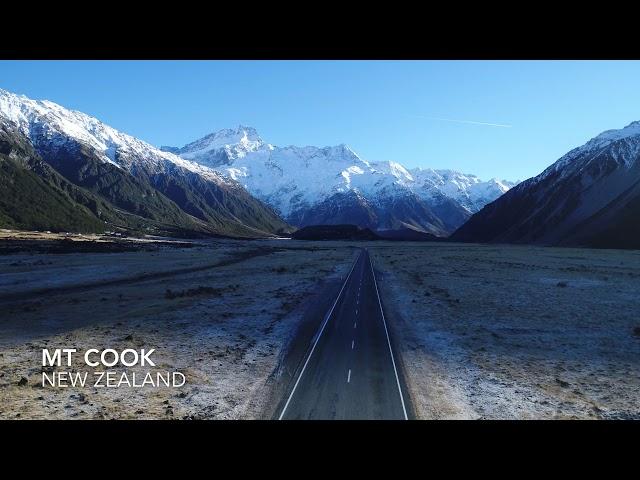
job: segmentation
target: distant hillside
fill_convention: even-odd
[[[46,164],[34,150],[27,139],[9,126],[0,123],[0,226],[15,229],[88,232],[101,232],[106,227],[97,215],[101,202],[67,181],[52,168]]]
[[[32,100],[0,89],[0,122],[3,146],[0,216],[0,226],[26,229],[84,231],[126,230],[132,233],[181,236],[216,235],[253,238],[271,236],[292,230],[273,209],[252,196],[238,183],[210,169],[158,149],[134,137],[118,131],[94,118],[81,112],[69,110],[52,102]]]
[[[475,214],[450,237],[455,241],[490,242],[620,248],[640,248],[640,122],[636,121],[622,129],[603,132],[582,146],[572,150],[540,174],[519,184]]]
[[[241,125],[234,129],[225,129],[210,134],[183,147],[161,147],[166,151],[203,166],[211,168],[238,181],[254,195],[273,207],[289,223],[297,227],[328,224],[354,224],[371,230],[414,228],[442,236],[450,234],[473,214],[511,188],[516,183],[495,179],[484,181],[475,176],[450,170],[407,169],[398,161],[372,162],[362,158],[345,144],[327,147],[301,146],[278,146],[265,142],[254,128]]]
[[[380,237],[386,240],[407,241],[445,241],[447,240],[432,234],[408,228],[402,228],[404,229],[392,230],[380,230],[375,233]]]
[[[355,225],[315,225],[308,226],[298,230],[292,234],[292,238],[299,240],[377,240],[380,238],[374,232],[367,228],[360,228]]]

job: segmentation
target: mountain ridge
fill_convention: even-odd
[[[344,216],[350,211],[361,228],[392,229],[402,227],[403,223],[440,236],[447,236],[489,201],[493,201],[516,183],[494,179],[484,182],[474,175],[467,175],[451,170],[439,170],[420,168],[408,169],[396,161],[371,162],[364,159],[346,144],[323,147],[290,145],[279,147],[263,141],[255,128],[240,125],[234,129],[224,129],[207,135],[182,147],[160,147],[166,151],[174,152],[185,159],[213,169],[239,182],[254,195],[273,207],[285,220],[298,227],[326,223],[343,223],[348,219]],[[386,211],[392,210],[396,200],[405,202],[404,209],[410,217],[405,219]],[[338,218],[332,218],[331,211],[342,211]],[[366,213],[367,209],[376,209],[376,214]]]
[[[121,227],[147,233],[170,232],[175,231],[203,234],[248,237],[271,236],[290,228],[271,208],[252,196],[238,183],[211,169],[158,149],[143,141],[119,131],[84,113],[67,109],[50,101],[35,100],[0,90],[0,122],[16,130],[12,135],[25,137],[41,158],[71,183],[99,198],[114,208],[135,216],[136,220]]]
[[[464,224],[450,237],[454,240],[465,241],[517,243],[530,243],[546,245],[589,246],[631,248],[640,248],[640,232],[634,220],[640,212],[640,122],[636,121],[621,129],[605,131],[582,145],[571,150],[536,176],[522,182],[497,200],[487,205]]]

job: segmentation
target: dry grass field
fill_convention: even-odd
[[[370,248],[395,345],[419,419],[557,419],[640,418],[640,251],[601,250],[408,242],[305,242],[281,240],[249,241],[216,240],[172,243],[160,238],[140,242],[87,236],[72,239],[83,243],[80,254],[54,234],[13,234],[4,232],[0,263],[0,418],[199,418],[222,419],[262,418],[273,396],[269,380],[279,368],[311,298],[328,282],[339,282],[354,258],[356,247]],[[184,388],[42,388],[42,348],[98,348],[154,348],[158,371],[178,370],[187,376]],[[25,250],[14,242],[37,242]],[[75,371],[87,368],[77,362]]]
[[[155,249],[120,253],[17,254],[0,256],[0,418],[216,418],[229,419],[261,417],[269,394],[267,380],[277,366],[303,312],[304,300],[321,282],[343,274],[350,265],[354,249],[299,246],[284,243],[219,241],[196,245],[190,248],[159,247]],[[186,375],[186,385],[180,388],[71,388],[42,387],[42,348],[77,348],[81,354],[88,348],[153,348],[158,371],[179,371]],[[79,372],[87,369],[79,358],[73,369]]]
[[[420,418],[555,419],[566,418],[640,418],[640,251],[633,251],[424,243],[371,245],[376,265],[382,274],[380,283],[388,308],[394,310],[395,329],[413,398]]]

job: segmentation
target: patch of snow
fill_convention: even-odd
[[[504,193],[516,183],[493,179],[485,183],[477,177],[449,170],[438,170],[417,168],[410,170],[395,161],[370,162],[362,158],[348,146],[344,144],[329,147],[293,146],[278,147],[263,141],[254,128],[240,126],[235,129],[225,129],[206,136],[181,148],[175,150],[183,157],[206,165],[238,181],[250,192],[269,204],[286,217],[297,209],[322,202],[337,192],[352,191],[369,200],[381,202],[391,194],[400,195],[414,194],[427,201],[439,199],[444,195],[455,200],[471,212],[475,212]]]
[[[36,145],[43,147],[58,147],[64,145],[69,138],[93,148],[104,162],[113,164],[121,168],[129,169],[134,163],[143,163],[156,169],[165,169],[169,163],[199,174],[208,179],[221,183],[225,182],[224,178],[218,173],[207,167],[180,157],[171,153],[162,151],[143,141],[121,132],[82,112],[67,109],[53,102],[46,100],[35,100],[0,89],[0,117],[10,121]]]
[[[562,179],[579,170],[592,161],[597,159],[601,154],[606,153],[621,165],[630,169],[640,157],[640,121],[635,121],[621,129],[608,130],[593,138],[583,145],[572,150],[546,169],[532,181],[538,182],[559,171]]]

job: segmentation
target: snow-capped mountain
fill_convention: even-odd
[[[144,163],[155,168],[162,168],[167,162],[199,174],[217,182],[228,182],[216,172],[197,163],[187,161],[176,155],[156,148],[145,142],[117,130],[82,112],[70,110],[48,100],[35,100],[0,89],[0,116],[4,119],[13,122],[21,133],[30,138],[36,148],[57,149],[63,148],[71,142],[80,142],[94,149],[102,161],[112,164],[119,168],[133,169],[135,163]]]
[[[477,212],[485,205],[491,202],[518,183],[494,178],[484,182],[475,175],[465,174],[450,170],[438,170],[417,168],[410,171],[421,189],[435,197],[442,194],[456,201],[473,213]]]
[[[265,148],[269,149],[273,147],[264,143],[255,129],[251,127],[240,126],[236,129],[225,129],[215,132],[204,137],[181,148],[165,147],[161,147],[162,150],[167,151],[193,159],[204,165],[216,166],[225,161],[232,161],[245,156],[249,153]]]
[[[621,129],[603,132],[580,147],[573,149],[537,176],[524,181],[476,214],[453,235],[454,239],[464,241],[537,243],[544,244],[607,246],[616,247],[640,246],[640,164],[640,122],[636,121]]]
[[[417,169],[409,170],[397,162],[368,162],[345,144],[330,147],[298,146],[277,147],[262,140],[254,128],[240,126],[235,129],[225,129],[206,136],[181,148],[161,147],[165,151],[175,153],[185,159],[216,170],[241,183],[253,194],[273,207],[292,225],[303,226],[318,223],[357,223],[362,227],[377,229],[414,228],[445,236],[463,223],[470,215],[509,189],[514,183],[494,180],[484,182],[474,176],[447,170]]]
[[[119,131],[84,113],[70,110],[50,101],[42,101],[0,90],[0,122],[4,125],[7,142],[20,145],[26,138],[43,160],[74,185],[104,200],[118,212],[128,212],[119,218],[120,225],[113,219],[103,220],[114,228],[118,226],[148,231],[177,232],[183,234],[196,232],[251,236],[265,235],[288,228],[272,209],[251,196],[240,184],[210,168],[156,148],[145,142]],[[104,212],[95,210],[94,214],[100,218]]]

